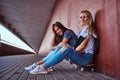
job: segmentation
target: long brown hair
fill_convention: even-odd
[[[52,25],[52,29],[55,34],[57,35],[54,29],[55,25],[56,26],[61,29],[62,29],[63,33],[68,29],[61,23],[57,21],[57,22]]]
[[[55,30],[55,26],[56,26],[61,29],[62,29],[64,35],[64,33],[67,29],[68,30],[63,24],[57,21],[58,22],[55,22],[52,26],[52,30],[55,35],[55,41],[54,41],[56,45],[60,42],[62,41],[63,37],[63,35],[58,35]]]

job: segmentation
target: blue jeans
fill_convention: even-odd
[[[48,60],[56,54],[62,47],[63,46],[57,46],[55,50],[50,51],[50,52],[47,56],[43,58],[44,62],[48,61]]]
[[[69,59],[74,63],[77,65],[82,65],[80,66],[85,65],[86,65],[92,61],[93,59],[93,55],[95,54],[88,53],[82,52],[84,53],[79,53],[72,49],[73,48],[68,48],[65,53],[66,53],[67,60],[68,59]]]
[[[68,59],[69,59],[74,63],[78,65],[84,65],[88,64],[91,60],[93,56],[93,54],[89,53],[82,53],[82,54],[75,51],[74,49],[70,48],[69,48],[62,52],[58,51],[63,47],[59,46],[55,49],[55,50],[50,52],[48,55],[49,56],[47,56],[43,59],[44,61],[45,66],[48,67],[54,66],[56,64],[62,61],[62,60],[67,58]]]

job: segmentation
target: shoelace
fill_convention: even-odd
[[[37,66],[33,65],[35,66],[32,66],[32,70],[33,69]]]
[[[40,69],[40,66],[38,66],[37,65],[36,70]]]

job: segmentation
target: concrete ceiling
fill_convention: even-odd
[[[55,1],[57,0],[0,0],[0,22],[3,24],[10,30],[25,42],[37,52],[39,49],[43,38],[47,28],[47,26],[51,17],[53,8],[55,4]]]

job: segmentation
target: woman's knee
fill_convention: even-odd
[[[63,46],[60,50],[61,54],[62,53],[67,49],[68,49],[68,46]]]

